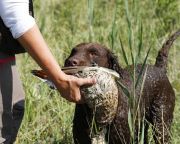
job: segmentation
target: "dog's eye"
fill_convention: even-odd
[[[92,52],[89,54],[94,55],[98,55],[97,52]]]
[[[99,55],[98,51],[96,50],[98,49],[93,48],[91,49],[89,49],[90,56],[91,55]]]

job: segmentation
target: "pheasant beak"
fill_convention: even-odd
[[[34,75],[43,79],[48,79],[48,77],[46,73],[42,70],[33,70],[30,72]]]

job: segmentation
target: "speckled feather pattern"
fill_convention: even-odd
[[[81,91],[84,97],[85,101],[89,107],[89,108],[93,110],[93,112],[95,115],[95,119],[98,125],[105,126],[111,123],[115,116],[118,104],[118,90],[115,78],[116,77],[107,71],[104,71],[103,68],[93,67],[88,67],[74,75],[78,76],[76,77],[87,78],[92,78],[92,77],[96,78],[96,84],[90,87],[84,88],[83,87]]]

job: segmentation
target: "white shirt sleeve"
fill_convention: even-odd
[[[2,19],[4,23],[10,30],[14,38],[16,39],[23,35],[26,32],[35,25],[35,21],[33,17],[29,15],[29,0],[0,0],[0,16]]]

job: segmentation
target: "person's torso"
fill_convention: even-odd
[[[12,56],[13,58],[15,54],[22,53],[26,52],[24,48],[20,45],[18,41],[14,39],[10,31],[4,24],[1,18],[0,16],[0,63],[5,61],[5,62],[7,61],[3,59],[10,59],[12,58],[13,60]],[[30,15],[34,16],[33,9],[33,5],[32,0],[29,0],[29,11]],[[7,57],[9,56],[10,58]]]

